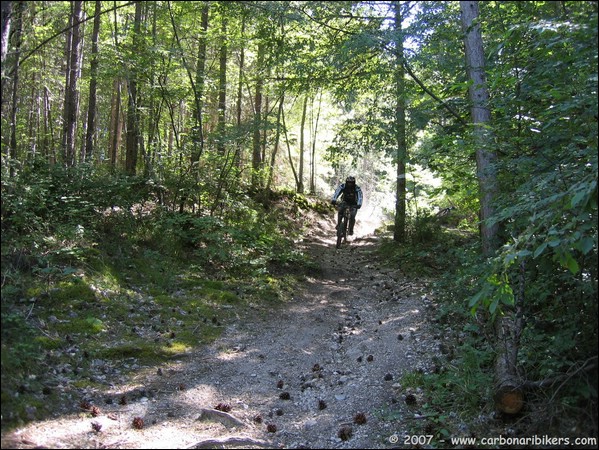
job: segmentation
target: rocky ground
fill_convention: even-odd
[[[243,448],[407,448],[406,437],[410,435],[410,423],[419,418],[419,392],[402,385],[402,376],[417,370],[433,371],[432,359],[438,352],[440,342],[426,321],[434,304],[425,281],[404,278],[401,268],[388,268],[375,254],[377,238],[372,235],[356,235],[340,250],[334,248],[331,223],[322,223],[302,244],[316,259],[321,267],[298,291],[291,302],[269,311],[257,307],[241,314],[213,344],[161,367],[140,368],[135,379],[110,380],[110,390],[87,392],[92,405],[99,409],[73,414],[42,422],[34,422],[3,437],[2,448]]]

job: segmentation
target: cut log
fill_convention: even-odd
[[[496,349],[497,353],[495,363],[495,390],[494,397],[496,408],[503,413],[512,415],[517,414],[521,411],[524,405],[524,395],[521,381],[517,374],[517,357],[522,324],[516,316],[515,312],[506,308],[503,314],[498,316],[495,323],[496,343]]]

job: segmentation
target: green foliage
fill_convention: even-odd
[[[223,193],[225,209],[221,215],[171,211],[155,203],[153,183],[134,178],[107,175],[90,167],[61,168],[40,165],[3,179],[2,240],[2,364],[4,425],[28,420],[27,407],[36,405],[38,418],[49,413],[48,405],[39,405],[37,399],[44,386],[36,381],[48,378],[48,366],[63,367],[67,362],[74,386],[87,387],[94,370],[91,363],[95,357],[117,365],[125,359],[133,359],[141,364],[158,364],[175,356],[184,354],[218,337],[226,323],[250,303],[265,303],[272,309],[290,294],[295,284],[313,266],[291,241],[302,233],[305,222],[299,218],[316,208],[318,202],[290,193],[266,195],[262,203],[236,191]]]

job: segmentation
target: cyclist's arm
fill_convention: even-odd
[[[337,200],[343,190],[345,185],[343,183],[339,185],[333,195],[332,200],[333,204]]]
[[[363,195],[362,191],[360,187],[356,186],[357,200],[357,206],[359,209],[362,205],[363,197]]]

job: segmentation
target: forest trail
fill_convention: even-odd
[[[408,372],[435,370],[431,360],[439,353],[439,336],[432,333],[427,318],[434,305],[424,280],[405,279],[400,268],[388,269],[379,261],[375,250],[377,239],[374,235],[359,235],[360,223],[356,225],[357,234],[340,250],[335,249],[333,223],[321,221],[301,244],[316,259],[320,268],[285,305],[271,310],[261,305],[239,314],[237,322],[228,324],[222,336],[213,344],[159,367],[145,368],[126,384],[114,381],[110,388],[90,395],[101,410],[96,418],[85,412],[30,424],[2,438],[2,448],[213,448],[225,443],[225,448],[388,448],[403,446],[403,436],[409,433],[410,424],[419,419],[420,392],[402,387],[401,377]],[[132,425],[135,417],[143,419],[143,428],[137,429]],[[231,407],[227,413],[213,409],[219,405]],[[123,406],[117,400],[125,395],[128,400]],[[93,422],[102,428],[99,432],[93,430]]]

